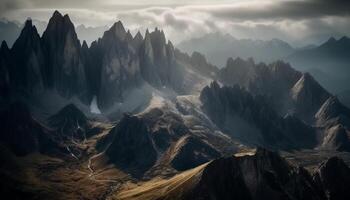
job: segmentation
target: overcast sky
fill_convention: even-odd
[[[0,0],[0,17],[22,22],[29,17],[47,22],[53,11],[57,9],[64,14],[69,14],[75,25],[84,24],[88,26],[99,26],[110,25],[117,20],[121,20],[127,28],[134,32],[139,29],[143,31],[147,28],[161,27],[166,33],[168,38],[176,43],[182,40],[194,37],[198,37],[205,33],[216,32],[230,33],[237,38],[269,39],[276,38],[283,39],[297,46],[312,43],[320,42],[331,36],[339,37],[343,35],[350,36],[350,0],[233,0],[116,0]]]

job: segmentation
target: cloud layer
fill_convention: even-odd
[[[162,28],[170,39],[176,42],[194,37],[199,37],[205,33],[218,32],[229,33],[238,38],[245,38],[266,39],[279,38],[297,45],[314,42],[318,42],[332,36],[350,35],[350,1],[346,0],[252,0],[238,0],[234,1],[216,0],[199,1],[179,0],[158,0],[152,1],[138,0],[128,4],[122,4],[115,1],[106,1],[102,2],[95,0],[58,1],[50,0],[6,0],[1,3],[0,9],[5,17],[22,21],[28,16],[37,19],[47,21],[53,10],[57,9],[64,13],[68,13],[76,24],[83,24],[93,26],[109,25],[118,20],[122,20],[128,29],[134,32],[138,30],[145,31],[145,29],[158,27]]]

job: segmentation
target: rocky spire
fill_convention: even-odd
[[[133,40],[133,36],[131,34],[129,29],[126,34],[125,41],[129,43]]]
[[[39,88],[43,89],[44,85],[43,80],[43,72],[45,64],[45,60],[40,37],[35,26],[33,26],[30,18],[25,23],[25,25],[21,32],[19,37],[14,44],[12,50],[13,55],[16,59],[15,60],[15,68],[13,72],[14,78],[17,82],[15,86],[31,90]]]
[[[301,78],[297,81],[291,90],[291,96],[294,102],[297,115],[306,121],[310,121],[320,107],[331,95],[316,81],[314,79],[309,73],[304,73]]]
[[[132,45],[136,51],[138,51],[140,47],[141,46],[143,41],[143,37],[139,31],[138,31],[134,38],[133,39],[131,43],[132,43]]]
[[[46,73],[49,86],[53,87],[62,95],[68,97],[76,94],[78,95],[86,91],[86,83],[84,67],[81,59],[80,44],[73,24],[67,14],[63,16],[57,11],[55,11],[48,24],[47,28],[43,34],[43,43],[47,51],[48,64]]]
[[[122,41],[126,38],[127,34],[127,33],[121,21],[117,21],[119,22],[114,23],[110,30],[112,30],[114,33],[116,37]]]
[[[88,48],[88,46],[85,40],[83,40],[82,49],[87,50]]]
[[[8,46],[5,40],[3,40],[1,44],[0,50],[1,52],[0,53],[2,53],[6,51],[10,51],[9,50]]]
[[[147,28],[145,35],[144,44],[144,55],[148,60],[149,58],[149,62],[154,63],[154,54],[151,38],[151,36]]]

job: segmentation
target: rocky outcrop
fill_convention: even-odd
[[[175,153],[174,151],[171,161],[172,166],[176,169],[180,171],[190,169],[210,161],[221,156],[220,152],[219,152],[214,148],[206,142],[202,141],[198,138],[191,136],[186,136],[177,141],[177,142],[174,148]]]
[[[88,75],[94,83],[93,86],[92,91],[97,92],[97,97],[100,108],[104,109],[109,107],[118,102],[122,102],[124,93],[129,89],[138,86],[142,81],[140,73],[140,66],[139,59],[133,48],[126,39],[127,32],[125,30],[121,22],[119,21],[112,26],[109,30],[104,33],[103,37],[91,46],[91,56],[93,56],[95,60],[89,68]]]
[[[6,110],[2,110],[0,114],[0,125],[1,127],[0,142],[17,156],[23,156],[27,155],[31,153],[38,152],[48,154],[55,154],[61,151],[59,146],[55,143],[50,132],[39,123],[35,120],[32,117],[29,110],[25,104],[21,103],[12,103]]]
[[[226,67],[221,69],[219,73],[219,79],[224,85],[233,86],[237,84],[247,89],[252,95],[262,95],[269,99],[269,104],[282,116],[294,110],[294,105],[290,96],[290,90],[303,74],[295,70],[287,63],[281,61],[277,61],[267,65],[263,63],[257,64],[256,65],[252,59],[245,60],[238,58],[234,60],[231,57],[227,62]]]
[[[185,64],[186,66],[186,63],[190,64],[189,66],[191,70],[202,75],[206,77],[210,77],[211,78],[216,79],[218,75],[219,69],[215,66],[209,63],[205,57],[205,56],[198,52],[194,52],[189,56],[188,54],[184,53],[177,49],[175,49],[175,56],[178,61]]]
[[[349,110],[327,91],[308,73],[303,74],[291,68],[289,64],[284,63],[280,61],[268,65],[262,64],[256,64],[251,60],[243,60],[238,58],[235,60],[229,59],[226,67],[220,70],[220,79],[224,85],[232,85],[237,84],[241,87],[245,88],[251,95],[256,96],[262,95],[266,101],[264,102],[280,116],[287,116],[300,119],[297,125],[287,125],[288,128],[284,127],[284,132],[290,132],[295,137],[301,136],[295,141],[306,141],[300,138],[311,135],[306,132],[314,134],[318,131],[314,128],[307,128],[299,122],[301,120],[311,126],[321,127],[321,136],[316,136],[322,138],[318,145],[326,149],[344,150],[348,149],[349,135],[348,127],[350,126],[349,121],[350,114]],[[315,144],[315,139],[308,138],[307,141],[314,141],[310,143]],[[291,131],[293,127],[298,127],[302,129]],[[308,145],[305,142],[302,146],[312,147],[314,145]],[[257,131],[249,129],[248,133]],[[240,125],[245,123],[237,122]]]
[[[345,164],[343,160],[337,157],[332,157],[320,165],[313,175],[313,179],[320,188],[326,193],[327,199],[332,200],[341,200],[350,198],[350,193],[348,189],[350,182],[350,168]]]
[[[119,168],[124,170],[135,176],[142,176],[148,169],[154,165],[157,158],[157,152],[155,148],[152,140],[151,135],[146,124],[143,119],[136,116],[125,115],[124,117],[115,128],[112,129],[110,134],[114,135],[111,143],[105,153],[109,158],[109,160]]]
[[[57,134],[59,134],[61,138],[65,138],[67,140],[77,140],[79,141],[86,140],[89,135],[89,131],[91,127],[90,122],[83,112],[78,109],[74,104],[69,104],[48,119],[48,122],[51,127],[56,130]]]
[[[66,99],[76,98],[88,105],[96,95],[97,103],[102,112],[106,112],[117,107],[121,103],[125,103],[125,99],[136,90],[146,85],[159,90],[167,89],[172,92],[182,94],[192,92],[196,85],[205,81],[202,76],[193,72],[192,68],[198,68],[205,61],[205,57],[193,56],[196,64],[189,60],[185,62],[178,60],[172,43],[166,40],[164,32],[156,28],[153,32],[146,31],[144,38],[139,31],[135,36],[125,29],[121,21],[116,22],[111,28],[104,33],[103,37],[93,42],[89,48],[85,41],[80,44],[73,24],[68,16],[55,11],[50,20],[46,29],[40,38],[35,27],[29,19],[26,24],[21,35],[11,50],[4,45],[0,56],[1,64],[0,70],[2,79],[1,86],[15,92],[20,97],[26,95],[34,99],[45,93],[58,94]],[[212,77],[211,73],[208,77]]]
[[[213,161],[206,166],[202,173],[200,180],[186,197],[185,199],[231,199],[235,198],[251,200],[268,199],[324,199],[324,194],[318,190],[317,186],[313,182],[311,177],[305,169],[292,166],[288,163],[276,153],[268,151],[259,148],[253,156],[234,157],[222,158]]]
[[[10,73],[9,69],[13,69],[12,64],[9,58],[10,56],[10,51],[5,41],[3,41],[0,48],[0,97],[2,98],[8,96],[9,94],[11,84],[10,81]]]
[[[181,93],[185,90],[183,87],[183,72],[182,66],[177,63],[174,56],[174,48],[171,42],[166,43],[164,32],[156,28],[153,32],[146,31],[144,41],[140,49],[140,59],[141,70],[142,76],[147,82],[156,87],[169,87],[176,91]]]
[[[43,90],[46,83],[44,83],[44,77],[45,63],[44,50],[41,44],[40,37],[35,26],[33,26],[31,20],[27,20],[21,33],[19,37],[14,44],[11,50],[14,58],[14,64],[15,68],[13,71],[12,80],[15,81],[15,87],[17,87],[26,90],[30,93],[36,90]]]
[[[342,105],[336,97],[329,97],[324,103],[316,114],[315,117],[317,126],[323,130],[323,136],[324,134],[323,141],[321,147],[328,149],[334,149],[340,151],[350,151],[350,133],[349,129],[350,125],[350,110],[346,107]]]
[[[295,84],[291,90],[291,96],[295,105],[295,111],[298,116],[304,120],[307,121],[314,118],[313,117],[322,105],[331,95],[315,80],[313,78],[309,73],[305,73]]]
[[[50,87],[55,88],[63,97],[70,97],[74,95],[83,96],[87,91],[87,87],[84,64],[81,58],[81,49],[80,42],[77,37],[74,26],[68,15],[62,16],[59,12],[55,11],[48,24],[47,28],[43,34],[42,38],[42,42],[46,49],[47,67],[45,72],[46,76],[46,81]]]
[[[219,139],[213,137],[213,141],[209,140],[204,133],[199,134],[191,131],[185,124],[181,116],[166,109],[155,108],[139,115],[125,115],[119,123],[110,132],[110,133],[100,140],[97,147],[100,151],[104,151],[109,161],[135,177],[151,176],[158,173],[160,169],[166,169],[170,171],[183,171],[192,168],[216,158],[220,157],[223,153],[214,141]],[[226,144],[222,140],[221,145]]]

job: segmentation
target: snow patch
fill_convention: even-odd
[[[97,98],[98,97],[94,96],[92,101],[90,105],[90,112],[96,114],[101,114],[101,112],[99,108],[98,107],[97,102]]]

